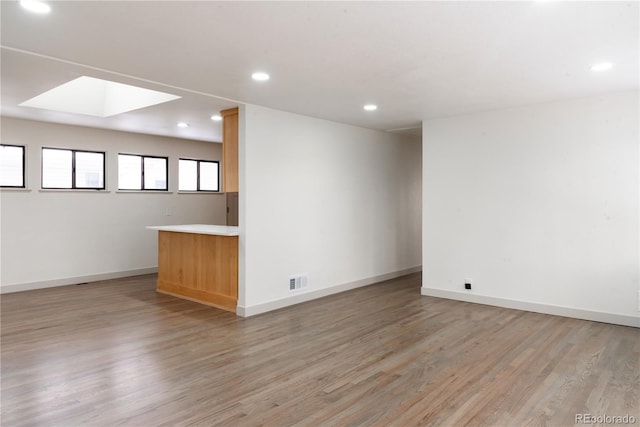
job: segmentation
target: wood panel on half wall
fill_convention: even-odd
[[[157,291],[217,307],[229,311],[235,312],[237,304],[238,262],[238,237],[164,231],[160,231],[158,238],[158,249],[159,265]]]

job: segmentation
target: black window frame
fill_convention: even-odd
[[[15,147],[22,149],[22,186],[6,185],[0,185],[0,188],[7,188],[26,189],[26,146],[22,145],[10,144],[6,144],[2,143],[0,146]]]
[[[208,160],[188,158],[178,158],[178,167],[180,167],[180,160],[191,161],[195,161],[197,165],[196,186],[196,190],[180,190],[180,182],[178,182],[178,187],[179,191],[184,192],[192,192],[215,193],[221,193],[221,178],[220,161],[216,160]],[[217,164],[218,174],[218,181],[217,190],[200,190],[200,163],[213,163]]]
[[[41,180],[40,185],[43,190],[98,190],[96,191],[106,190],[106,152],[102,151],[75,149],[71,149],[55,147],[42,147],[41,154]],[[71,187],[44,187],[44,158],[43,154],[44,150],[51,150],[70,151],[72,154],[72,168],[71,172],[72,180]],[[102,187],[77,187],[76,182],[76,152],[85,153],[103,154],[102,168],[103,172],[103,183]]]
[[[165,156],[147,155],[136,154],[128,153],[118,153],[118,173],[120,166],[119,160],[121,155],[126,156],[133,156],[140,157],[141,165],[141,189],[124,189],[120,188],[120,183],[118,177],[118,190],[121,191],[169,191],[169,157]],[[164,159],[166,167],[165,168],[165,179],[166,189],[146,189],[144,183],[144,179],[145,175],[144,170],[144,159],[147,158]]]

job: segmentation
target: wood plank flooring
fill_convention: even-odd
[[[576,414],[633,416],[639,421],[639,387],[640,329],[632,328],[420,296],[420,276],[416,274],[245,319],[224,311],[154,292],[155,275],[1,295],[1,426],[325,426],[573,426]]]

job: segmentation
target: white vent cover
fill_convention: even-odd
[[[308,275],[304,274],[302,275],[290,276],[289,279],[289,290],[292,291],[298,290],[304,288],[306,288],[307,284],[307,276]]]

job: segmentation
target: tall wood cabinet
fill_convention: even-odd
[[[238,115],[239,113],[238,108],[234,108],[219,112],[223,118],[222,165],[223,169],[222,178],[222,192],[230,193],[239,191],[238,176]]]

